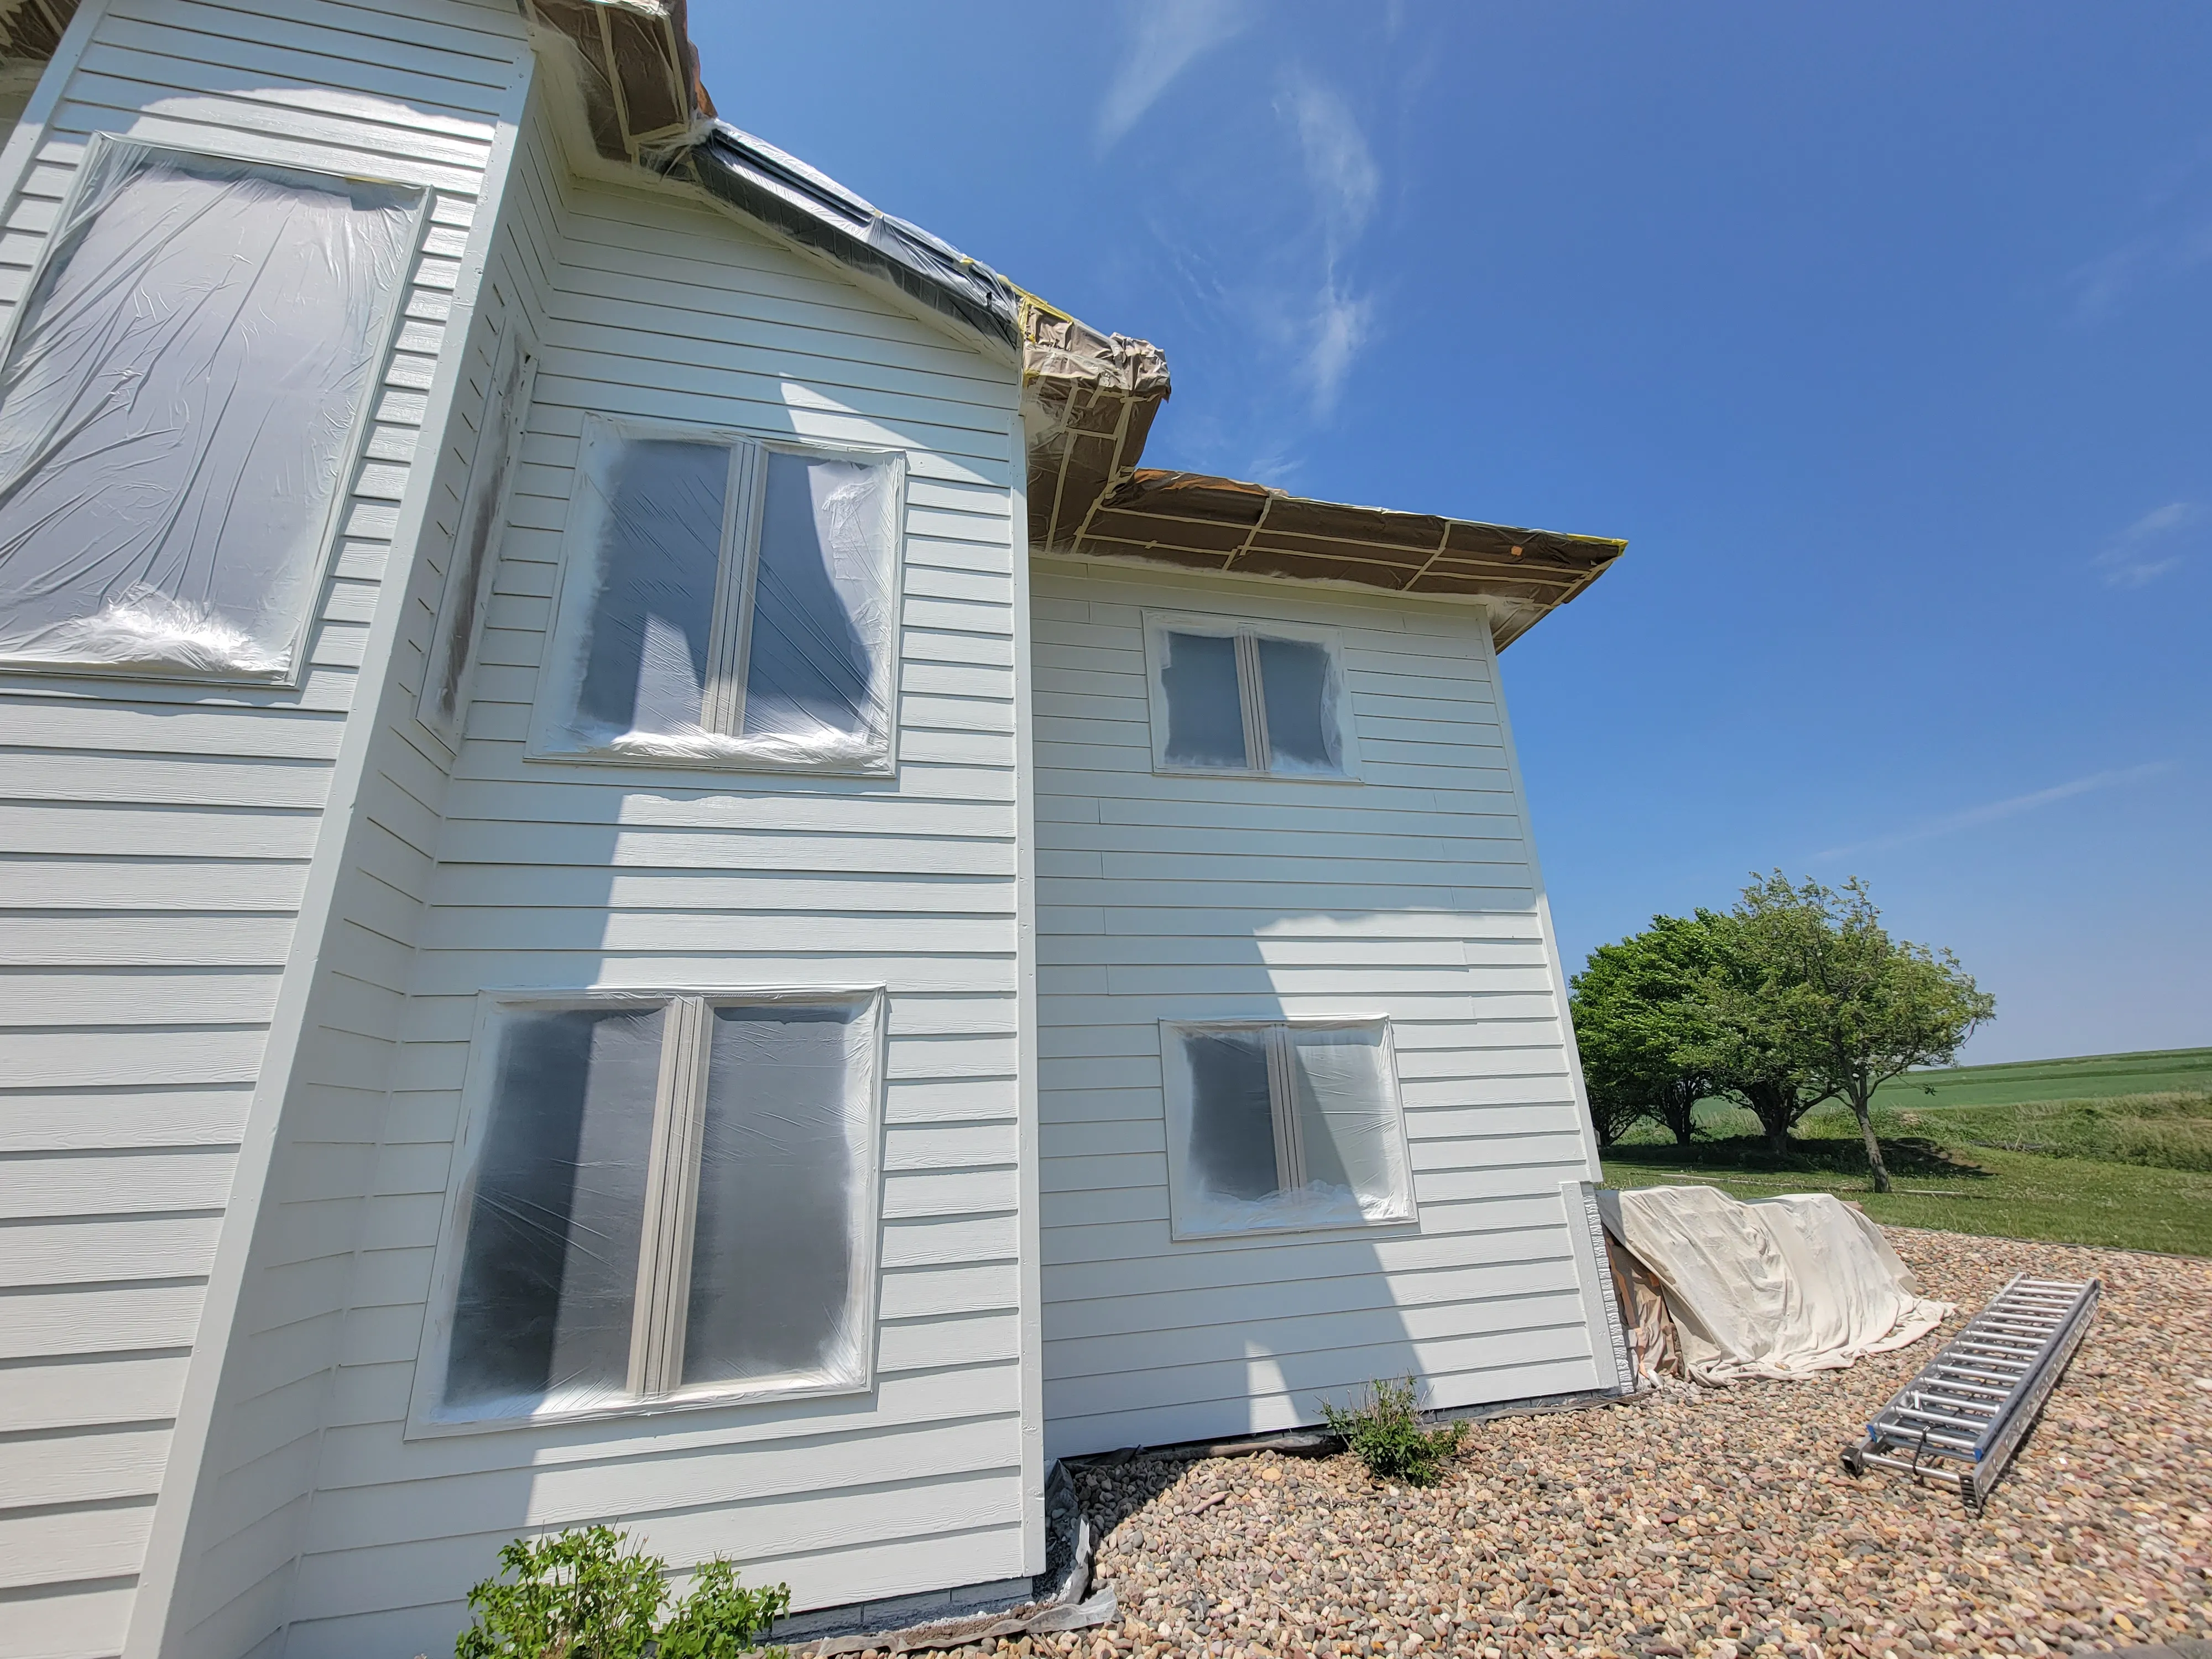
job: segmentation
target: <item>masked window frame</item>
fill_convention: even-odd
[[[888,988],[875,984],[792,987],[519,988],[483,991],[477,999],[461,1104],[416,1355],[404,1439],[412,1440],[871,1393],[875,1389],[881,1255],[888,1014]],[[631,1382],[643,1368],[680,1376],[682,1326],[689,1267],[678,1273],[665,1253],[680,1224],[697,1224],[669,1174],[677,1160],[689,1158],[695,1195],[700,1153],[697,1115],[705,1094],[714,1010],[733,1007],[828,1008],[853,1007],[868,1024],[863,1153],[852,1171],[850,1284],[845,1309],[860,1339],[854,1372],[843,1376],[772,1378],[636,1392],[583,1406],[544,1406],[525,1412],[446,1406],[444,1394],[473,1201],[495,1106],[504,1036],[511,1019],[538,1012],[666,1010],[653,1117],[652,1164],[641,1226],[637,1291],[641,1305],[650,1297],[654,1311],[640,1314],[632,1342],[642,1335],[659,1347],[642,1361],[632,1352]],[[674,1011],[679,1004],[702,1010],[689,1056],[672,1050]]]
[[[420,282],[422,260],[441,190],[434,182],[399,172],[348,173],[281,160],[218,143],[179,143],[119,133],[95,132],[90,137],[21,290],[21,297],[0,323],[0,370],[4,370],[50,271],[75,229],[102,161],[117,149],[151,151],[285,176],[379,186],[413,196],[398,280],[378,298],[378,316],[362,337],[372,369],[352,410],[330,500],[301,558],[302,602],[285,647],[287,665],[283,671],[217,670],[27,656],[0,648],[0,675],[47,675],[224,689],[298,691],[313,671],[308,646],[322,615],[341,545],[399,337],[409,316],[408,298]]]
[[[1175,1243],[1213,1243],[1294,1234],[1318,1235],[1419,1228],[1419,1213],[1401,1078],[1395,1058],[1394,1023],[1387,1014],[1346,1014],[1162,1019],[1158,1024],[1163,1081],[1163,1118],[1168,1176],[1170,1238]],[[1197,1106],[1187,1064],[1180,1058],[1179,1047],[1185,1036],[1233,1032],[1282,1033],[1284,1042],[1296,1030],[1370,1030],[1376,1033],[1386,1097],[1377,1104],[1395,1156],[1395,1213],[1346,1218],[1313,1219],[1293,1214],[1280,1221],[1256,1220],[1242,1226],[1208,1225],[1199,1218],[1209,1200],[1200,1194],[1188,1153]],[[1286,1156],[1283,1125],[1296,1108],[1284,1091],[1287,1084],[1271,1059],[1269,1085],[1279,1171]]]
[[[519,306],[509,306],[495,348],[457,513],[456,529],[440,586],[416,698],[416,720],[457,755],[464,738],[482,636],[496,584],[501,551],[510,521],[541,358],[539,347]],[[465,591],[461,580],[471,556],[465,549],[481,514],[485,528],[473,592]],[[439,708],[438,685],[449,670],[455,686],[451,710]],[[457,637],[455,610],[465,600],[472,606],[467,626]],[[515,384],[503,407],[495,410],[494,403],[511,375]]]
[[[526,757],[532,762],[775,775],[889,777],[896,775],[908,466],[906,451],[814,441],[745,428],[588,411],[584,416],[561,542],[557,579],[534,698]],[[599,451],[640,440],[725,447],[730,453],[714,593],[709,605],[708,678],[734,684],[720,719],[738,731],[708,730],[740,743],[763,549],[769,458],[779,454],[889,469],[890,536],[885,593],[888,613],[881,669],[885,720],[882,744],[858,759],[781,760],[763,755],[670,747],[630,750],[581,742],[576,732],[602,562],[596,542],[603,515],[584,510],[585,491],[604,488]]]
[[[1152,772],[1166,776],[1228,778],[1326,785],[1357,784],[1363,781],[1342,630],[1335,626],[1260,618],[1243,614],[1146,610],[1142,617]],[[1240,705],[1247,762],[1241,767],[1205,765],[1170,760],[1170,708],[1164,673],[1169,664],[1168,635],[1186,634],[1237,641]],[[1328,677],[1334,690],[1334,706],[1321,711],[1337,742],[1340,763],[1336,770],[1278,769],[1269,764],[1264,685],[1260,672],[1258,646],[1268,640],[1319,645],[1326,653]]]

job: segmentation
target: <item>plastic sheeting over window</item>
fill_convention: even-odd
[[[883,773],[890,771],[902,458],[803,451],[723,434],[683,434],[593,418],[587,425],[553,663],[538,752],[714,765]]]
[[[493,1023],[495,1063],[476,1114],[475,1152],[441,1259],[443,1364],[432,1353],[416,1419],[425,1427],[541,1419],[869,1387],[872,1373],[883,993],[872,991],[708,995],[620,994],[501,1008]]]
[[[1146,643],[1151,672],[1156,768],[1164,771],[1197,770],[1343,779],[1355,775],[1340,657],[1331,634],[1285,624],[1247,624],[1213,618],[1147,617]]]
[[[1163,1025],[1172,1231],[1176,1238],[1213,1237],[1274,1229],[1320,1229],[1411,1221],[1414,1217],[1410,1169],[1385,1021],[1299,1021]]]
[[[864,1189],[873,1125],[866,1093],[875,1041],[866,1007],[725,1006],[714,1008],[682,1381],[687,1388],[805,1373],[859,1383],[867,1370],[855,1274],[873,1193]]]
[[[591,1402],[625,1387],[665,1011],[572,1010],[522,1014],[508,1024],[501,1040],[494,1103],[471,1204],[445,1389],[447,1403],[499,1412]]]
[[[418,702],[419,718],[456,746],[465,706],[471,647],[478,619],[489,604],[511,481],[520,461],[521,441],[536,367],[533,355],[511,315],[488,386],[453,549],[448,558],[444,590]]]
[[[376,383],[426,198],[422,190],[228,161],[97,137],[20,315],[0,376],[0,661],[191,678],[283,679],[294,675],[368,394]]]

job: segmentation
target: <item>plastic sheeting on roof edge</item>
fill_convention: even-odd
[[[688,176],[704,189],[799,243],[890,283],[909,297],[1018,353],[1023,346],[1020,290],[998,273],[918,227],[887,214],[786,152],[725,122],[717,121],[701,141],[672,158],[664,170],[675,176]]]

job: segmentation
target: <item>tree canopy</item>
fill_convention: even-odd
[[[1571,1007],[1595,1129],[1608,1146],[1640,1120],[1659,1122],[1686,1144],[1695,1131],[1690,1109],[1703,1097],[1730,1098],[1757,1116],[1771,1152],[1786,1151],[1790,1131],[1814,1106],[1838,1097],[1850,1103],[1863,1133],[1875,1188],[1891,1184],[1871,1123],[1871,1098],[1881,1084],[1915,1066],[1952,1064],[1965,1037],[1994,1014],[1994,997],[1979,990],[1951,953],[1891,939],[1863,883],[1853,878],[1839,892],[1811,880],[1793,884],[1778,871],[1752,882],[1729,912],[1699,909],[1688,918],[1655,916],[1650,928],[1595,951],[1571,987]]]

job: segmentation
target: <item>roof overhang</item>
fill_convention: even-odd
[[[1620,541],[1318,501],[1223,477],[1136,468],[1111,484],[1064,544],[1038,550],[1079,559],[1124,561],[1224,574],[1351,586],[1486,605],[1500,649],[1594,582],[1626,549]]]

